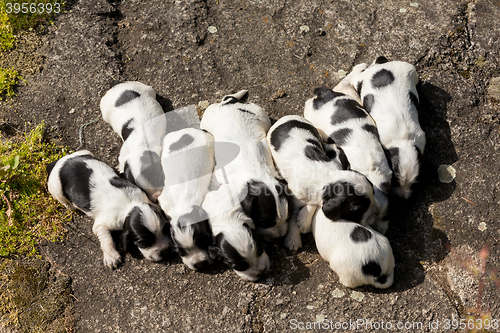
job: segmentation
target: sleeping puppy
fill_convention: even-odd
[[[276,238],[284,236],[288,228],[287,219],[289,215],[289,199],[286,193],[286,185],[276,179],[278,175],[275,169],[269,149],[266,142],[266,134],[270,127],[270,121],[265,111],[256,104],[246,102],[248,95],[248,91],[244,90],[224,97],[221,103],[209,105],[204,114],[200,126],[212,134],[216,143],[221,142],[231,143],[239,147],[239,154],[225,165],[221,165],[222,161],[229,161],[224,145],[215,145],[216,170],[214,174],[216,181],[221,184],[231,184],[238,192],[244,212],[251,217],[257,230],[268,238]]]
[[[390,188],[392,173],[379,140],[376,124],[359,103],[344,93],[335,91],[322,87],[314,90],[315,97],[305,102],[304,117],[310,121],[318,130],[323,140],[328,146],[334,144],[343,151],[349,163],[350,169],[360,172],[372,182],[374,189],[374,194],[377,206],[377,220],[373,227],[381,233],[385,233],[388,227],[388,222],[385,218],[388,208],[388,192]],[[339,84],[336,89],[343,88]]]
[[[170,225],[168,219],[159,208],[151,203],[145,193],[134,184],[126,180],[119,178],[113,169],[93,156],[89,151],[79,151],[52,163],[47,166],[48,176],[48,190],[56,200],[72,209],[79,210],[94,219],[93,231],[99,239],[104,256],[104,264],[113,269],[122,261],[111,235],[111,231],[122,230],[121,239],[126,252],[128,243],[136,246],[147,260],[158,261],[171,251],[172,243],[169,232]]]
[[[119,172],[124,173],[125,178],[133,182],[145,191],[152,201],[156,201],[161,192],[164,182],[160,159],[162,148],[162,141],[167,129],[163,109],[156,99],[156,93],[153,88],[138,82],[124,82],[116,85],[107,92],[101,100],[100,107],[104,120],[111,125],[113,129],[124,141],[119,156]]]
[[[324,260],[329,262],[331,268],[339,277],[339,282],[348,287],[353,288],[364,285],[372,285],[376,287],[385,289],[391,286],[393,282],[395,262],[391,246],[387,238],[369,227],[365,227],[353,222],[342,220],[332,221],[325,216],[322,210],[318,209],[312,220],[311,227],[318,251]]]
[[[211,134],[195,128],[188,128],[166,134],[164,140],[162,158],[162,164],[165,177],[165,186],[158,200],[163,211],[172,218],[171,225],[171,236],[174,243],[176,252],[181,256],[183,262],[191,269],[196,270],[206,267],[212,263],[209,253],[209,246],[213,245],[215,241],[212,233],[207,214],[201,207],[205,196],[208,191],[214,166],[213,147],[213,138]]]
[[[216,245],[210,248],[210,255],[212,259],[222,258],[227,265],[233,269],[238,276],[245,280],[252,281],[256,281],[266,273],[270,267],[269,257],[265,251],[263,243],[259,236],[255,230],[254,221],[244,211],[240,203],[239,192],[233,185],[223,184],[215,191],[208,192],[202,206],[208,214],[211,227],[216,239]]]
[[[419,103],[419,99],[416,87],[419,80],[414,66],[405,62],[396,61],[388,62],[385,57],[378,57],[372,65],[368,67],[364,64],[357,65],[354,69],[355,74],[349,78],[351,86],[355,87],[363,102],[363,106],[376,122],[381,143],[386,150],[388,161],[393,169],[393,191],[399,196],[408,199],[412,192],[411,187],[415,182],[420,170],[426,140],[425,135],[419,124],[417,110]]]
[[[340,160],[333,160],[325,154],[319,132],[308,120],[299,116],[284,116],[271,127],[267,137],[274,161],[282,177],[286,180],[294,198],[295,207],[303,207],[298,214],[297,221],[302,232],[303,226],[309,224],[317,207],[320,206],[326,215],[333,220],[345,219],[367,225],[373,223],[377,209],[374,197],[372,184],[366,177],[356,171],[342,170]]]

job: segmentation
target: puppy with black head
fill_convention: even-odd
[[[358,172],[347,170],[342,170],[341,161],[337,158],[328,157],[323,149],[321,136],[311,122],[300,116],[284,116],[275,123],[269,131],[267,137],[274,161],[281,175],[288,182],[288,187],[293,194],[294,202],[296,207],[303,207],[298,214],[297,223],[303,233],[310,228],[311,220],[316,209],[319,205],[329,219],[336,220],[341,218],[367,225],[373,223],[377,209],[371,182],[363,175]]]
[[[217,190],[209,192],[205,197],[202,207],[208,214],[211,227],[216,239],[216,245],[210,248],[210,254],[212,259],[221,258],[227,265],[233,269],[238,276],[247,281],[256,281],[262,277],[270,268],[270,262],[260,235],[256,232],[254,222],[250,216],[246,214],[241,205],[239,196],[240,192],[238,187],[230,184],[222,184]]]
[[[289,198],[286,194],[286,184],[279,181],[266,140],[266,134],[270,127],[270,121],[266,112],[256,104],[247,102],[248,93],[245,89],[235,94],[225,96],[221,103],[210,105],[205,111],[200,126],[212,134],[216,143],[215,150],[216,169],[214,175],[217,182],[221,184],[230,184],[238,190],[244,212],[251,217],[258,232],[268,238],[277,238],[285,235],[288,228],[287,220],[289,215]],[[223,145],[216,145],[220,142],[231,143],[238,148],[239,152],[235,158],[229,161],[227,157],[227,151]],[[221,167],[221,160],[229,162]]]
[[[386,217],[388,209],[388,193],[390,189],[392,174],[380,141],[376,125],[374,121],[356,100],[339,90],[344,89],[348,94],[349,77],[346,77],[333,91],[325,87],[314,89],[315,97],[305,102],[304,117],[310,121],[318,130],[327,147],[333,144],[342,150],[347,158],[350,169],[360,172],[370,180],[374,187],[374,193],[377,206],[377,219],[373,227],[383,234],[387,231],[388,223]]]
[[[394,193],[401,197],[408,199],[412,193],[411,186],[415,183],[421,167],[423,154],[426,140],[425,135],[419,124],[418,115],[419,98],[416,86],[419,80],[414,66],[408,63],[399,61],[389,61],[384,57],[378,57],[372,65],[360,64],[353,69],[353,74],[350,78],[350,83],[357,91],[361,98],[364,107],[376,123],[381,143],[386,151],[387,159],[393,170],[393,178],[392,185]]]
[[[156,93],[153,88],[139,82],[124,82],[116,85],[109,90],[101,100],[100,107],[104,120],[111,125],[115,133],[119,135],[123,141],[119,157],[119,172],[124,174],[125,178],[135,183],[147,193],[151,200],[155,202],[160,194],[164,184],[161,161],[162,142],[167,130],[163,109],[156,99]]]
[[[93,230],[99,240],[104,256],[103,260],[105,265],[111,268],[116,268],[122,259],[111,236],[111,231],[122,230],[121,238],[125,250],[129,250],[128,245],[136,246],[147,260],[158,261],[165,257],[172,250],[172,241],[170,237],[170,226],[169,219],[164,214],[159,207],[151,203],[146,194],[138,187],[129,181],[119,178],[113,169],[93,156],[89,151],[80,151],[64,157],[59,160],[48,165],[48,190],[56,200],[72,209],[79,210],[94,219]]]
[[[209,246],[214,245],[215,240],[212,233],[207,214],[201,207],[206,194],[208,193],[214,166],[213,139],[212,135],[204,131],[193,128],[187,128],[166,134],[164,139],[162,157],[162,165],[165,178],[165,186],[158,200],[161,207],[172,219],[171,226],[171,234],[175,247],[176,252],[181,256],[183,262],[191,269],[196,270],[204,268],[212,263],[209,253]]]
[[[333,221],[326,216],[322,210],[317,210],[312,220],[311,226],[318,252],[329,264],[332,270],[337,273],[340,282],[347,287],[354,288],[365,285],[371,285],[383,289],[390,287],[393,283],[395,262],[390,242],[386,237],[369,227],[341,219]]]

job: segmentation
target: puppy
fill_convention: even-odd
[[[304,225],[308,225],[318,205],[326,215],[334,221],[341,218],[364,224],[371,224],[375,220],[376,206],[372,185],[368,179],[360,173],[348,170],[343,171],[339,160],[331,160],[324,152],[320,135],[317,129],[305,118],[298,116],[284,116],[273,125],[268,133],[267,137],[274,161],[282,177],[286,180],[293,195],[296,207],[303,207],[298,214],[297,222],[302,231]]]
[[[408,63],[399,61],[388,62],[385,57],[378,57],[372,65],[368,67],[364,64],[357,65],[353,70],[354,74],[350,78],[350,84],[356,89],[362,100],[364,108],[372,117],[377,125],[380,141],[385,149],[393,172],[393,191],[399,196],[408,199],[412,192],[411,187],[415,182],[419,173],[426,140],[425,135],[419,124],[417,111],[419,99],[416,87],[419,80],[414,66]]]
[[[322,210],[318,209],[311,222],[311,227],[318,251],[324,260],[329,262],[331,268],[339,277],[339,282],[348,287],[353,288],[364,285],[370,285],[384,289],[389,287],[393,284],[395,262],[391,246],[387,238],[369,227],[362,226],[358,224],[344,220],[333,221],[326,217]]]
[[[226,184],[222,184],[216,191],[212,191],[207,194],[203,203],[202,207],[208,214],[211,227],[216,239],[216,245],[210,248],[210,254],[212,259],[222,258],[227,265],[233,269],[238,276],[245,280],[252,281],[256,281],[266,273],[270,267],[269,257],[265,251],[263,243],[260,237],[255,230],[254,221],[244,211],[240,203],[239,194],[238,190],[234,185]]]
[[[270,121],[265,111],[256,104],[246,102],[249,94],[245,89],[235,94],[225,96],[220,104],[211,104],[204,113],[200,126],[212,134],[216,143],[223,142],[231,143],[239,147],[239,154],[225,165],[221,165],[221,161],[228,161],[227,152],[222,145],[215,145],[216,170],[214,174],[216,181],[221,184],[227,183],[237,189],[244,212],[251,217],[257,230],[268,238],[275,238],[284,236],[288,228],[287,219],[289,215],[289,199],[286,193],[286,185],[276,179],[278,175],[273,164],[271,155],[266,140],[266,134],[270,127]]]
[[[304,117],[310,121],[319,131],[323,140],[328,146],[334,144],[343,151],[348,161],[350,169],[358,171],[367,177],[373,185],[375,198],[377,206],[377,220],[373,227],[384,234],[389,226],[385,218],[388,208],[388,193],[392,176],[392,172],[385,157],[384,151],[380,143],[376,124],[363,108],[352,98],[341,92],[333,91],[325,87],[314,89],[315,97],[305,102]],[[336,88],[344,88],[340,83]],[[344,80],[349,79],[347,76]]]
[[[79,210],[94,219],[93,230],[99,240],[104,256],[103,260],[105,265],[114,269],[121,261],[121,257],[117,250],[110,231],[122,230],[121,238],[125,251],[128,244],[136,246],[147,260],[158,261],[171,251],[172,243],[169,234],[170,223],[167,218],[156,205],[152,204],[144,192],[129,181],[119,178],[112,168],[94,157],[89,151],[79,151],[52,163],[47,166],[48,176],[48,190],[56,200],[72,209]]]
[[[163,211],[172,218],[171,227],[171,235],[176,251],[181,257],[183,262],[191,269],[196,270],[206,267],[212,263],[209,253],[209,246],[214,245],[215,240],[212,233],[207,214],[201,207],[205,196],[208,191],[214,166],[213,145],[213,138],[211,134],[195,128],[188,128],[166,134],[164,139],[162,157],[162,165],[165,177],[165,186],[158,200]]]
[[[119,156],[119,172],[124,173],[125,178],[135,183],[147,193],[151,200],[156,201],[164,185],[164,181],[161,164],[162,141],[167,129],[163,109],[156,99],[156,93],[153,88],[138,82],[124,82],[116,85],[107,92],[101,100],[100,107],[104,120],[111,125],[113,129],[124,141]]]

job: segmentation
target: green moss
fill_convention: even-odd
[[[4,69],[0,68],[0,100],[11,97],[15,95],[14,88],[22,79],[16,70],[12,69]]]
[[[45,168],[47,164],[60,158],[67,153],[67,149],[47,142],[43,139],[44,125],[43,122],[30,132],[18,138],[11,138],[7,140],[0,136],[0,170],[4,171],[0,173],[0,256],[10,256],[22,254],[37,255],[37,240],[42,239],[53,241],[61,239],[65,231],[63,223],[69,220],[71,214],[47,193],[45,186],[47,176]]]

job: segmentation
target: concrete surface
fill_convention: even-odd
[[[64,244],[44,244],[45,258],[57,269],[71,277],[74,299],[74,332],[280,332],[311,328],[316,321],[324,324],[310,331],[335,330],[335,325],[352,322],[348,329],[361,332],[384,331],[382,322],[396,330],[398,321],[406,325],[406,332],[453,332],[444,328],[445,320],[466,318],[467,309],[474,307],[478,296],[478,278],[465,268],[466,258],[477,261],[480,248],[489,244],[488,269],[499,269],[500,208],[500,93],[500,2],[492,0],[462,1],[345,1],[177,0],[125,1],[85,0],[68,2],[68,12],[58,17],[42,38],[43,46],[37,51],[44,56],[43,69],[28,78],[29,85],[18,87],[18,98],[12,103],[1,103],[1,117],[12,124],[47,122],[50,137],[78,148],[78,127],[100,116],[99,101],[113,80],[138,80],[156,88],[166,111],[203,101],[216,102],[225,94],[248,88],[251,100],[265,108],[274,120],[286,114],[302,114],[304,101],[312,96],[313,88],[323,85],[334,87],[341,74],[361,62],[371,63],[378,55],[414,63],[423,82],[420,122],[427,135],[426,151],[427,175],[408,202],[393,201],[389,237],[396,257],[395,282],[390,289],[382,291],[369,288],[350,289],[343,287],[316,251],[311,235],[304,235],[304,248],[296,254],[285,250],[281,239],[268,247],[273,269],[258,283],[244,282],[220,263],[201,273],[189,271],[176,256],[158,265],[127,255],[124,265],[114,271],[105,268],[96,238],[91,234],[91,220],[80,215],[74,219]],[[115,166],[121,142],[102,119],[84,128],[83,147]],[[482,301],[483,311],[490,309],[492,318],[500,320],[500,299],[497,285],[488,281]],[[455,167],[457,176],[451,184],[440,183],[434,171],[443,163]],[[210,25],[218,28],[216,33],[207,32]],[[299,27],[306,25],[310,31],[303,33]],[[423,323],[412,327],[405,323]]]

